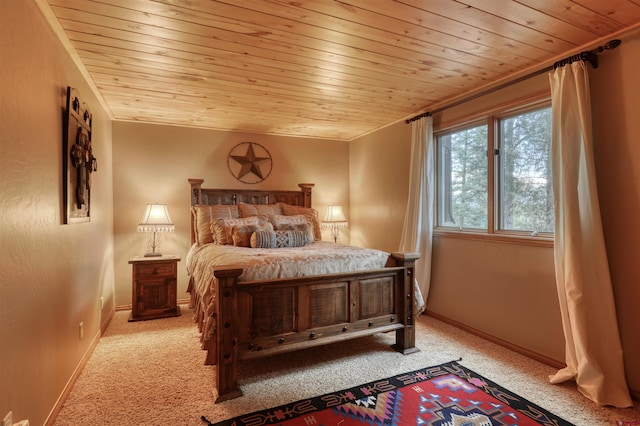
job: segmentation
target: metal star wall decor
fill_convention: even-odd
[[[253,184],[261,182],[267,178],[271,172],[272,168],[272,159],[268,151],[262,145],[252,142],[242,142],[230,150],[228,157],[228,166],[230,171],[235,178],[244,183]]]

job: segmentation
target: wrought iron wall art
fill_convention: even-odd
[[[63,203],[65,211],[64,218],[64,223],[69,224],[74,223],[89,222],[91,214],[91,174],[97,171],[97,159],[93,156],[92,143],[92,115],[86,104],[82,103],[75,89],[68,87],[63,130]]]
[[[272,168],[272,159],[268,150],[258,143],[250,142],[243,142],[232,148],[228,156],[228,167],[233,176],[238,180],[244,183],[253,184],[261,182],[267,178],[271,172]]]

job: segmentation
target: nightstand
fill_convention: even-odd
[[[128,262],[133,265],[132,300],[132,309],[129,321],[134,321],[179,316],[180,308],[177,304],[177,264],[180,260],[180,256],[168,255],[153,257],[133,257]]]

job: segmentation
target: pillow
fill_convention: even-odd
[[[263,229],[259,229],[252,234],[250,238],[250,247],[255,248],[274,248],[276,245],[276,235],[275,231],[271,230]]]
[[[303,232],[296,230],[275,231],[266,229],[259,229],[252,234],[250,240],[250,246],[253,248],[275,248],[298,247],[304,246],[307,242],[306,238]]]
[[[260,205],[254,205],[245,203],[241,203],[239,206],[240,217],[249,217],[253,216],[264,215],[268,217],[275,215],[282,215],[283,213],[282,208],[279,203],[274,204]]]
[[[288,216],[280,215],[275,215],[272,219],[275,230],[294,230],[301,231],[305,237],[307,243],[314,242],[315,238],[309,216],[301,215]]]
[[[301,247],[307,244],[307,240],[305,236],[302,231],[296,230],[287,230],[283,231],[275,231],[275,248],[296,247]]]
[[[273,225],[269,222],[265,222],[258,225],[237,225],[232,228],[232,240],[234,246],[245,247],[251,247],[251,237],[255,232],[259,230],[263,230],[269,232],[274,232]]]
[[[216,244],[223,245],[233,245],[233,234],[232,236],[233,227],[237,226],[254,225],[259,226],[266,223],[267,219],[261,216],[253,216],[255,217],[243,218],[226,218],[214,220],[211,225],[211,230]]]
[[[251,237],[256,231],[260,229],[258,225],[240,225],[238,226],[234,226],[232,232],[232,240],[234,246],[245,247],[251,247]]]
[[[214,236],[211,227],[212,223],[215,219],[230,218],[239,218],[240,216],[237,205],[195,205],[191,207],[195,241],[200,245],[214,242]]]
[[[322,239],[321,235],[321,231],[319,218],[317,210],[310,208],[303,207],[290,205],[285,203],[281,203],[282,210],[284,215],[289,216],[300,215],[304,215],[308,217],[312,226],[315,241],[318,241]]]

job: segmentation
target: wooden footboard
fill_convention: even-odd
[[[343,273],[269,281],[237,282],[242,270],[232,266],[216,269],[214,273],[217,281],[216,339],[208,346],[207,363],[217,364],[215,401],[220,402],[243,395],[238,383],[238,360],[263,356],[331,343],[381,332],[396,331],[395,349],[405,354],[416,352],[414,322],[414,265],[420,254],[415,253],[393,253],[387,267],[363,272]]]

